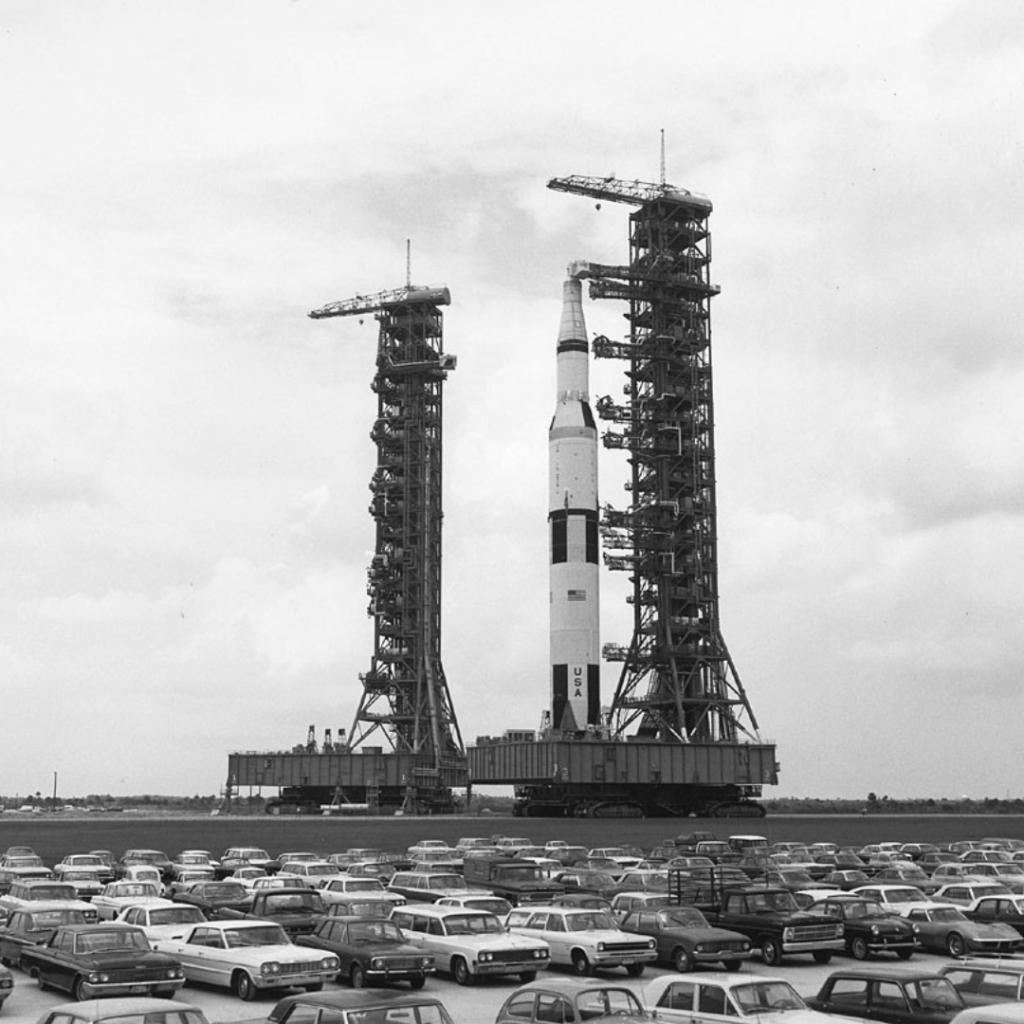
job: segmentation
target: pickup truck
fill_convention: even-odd
[[[326,912],[324,902],[318,891],[300,884],[290,888],[270,888],[256,891],[247,911],[224,907],[220,913],[220,920],[237,919],[271,921],[281,926],[290,937],[312,934],[316,924]]]
[[[759,950],[765,966],[777,967],[786,955],[810,952],[817,963],[828,963],[834,953],[845,949],[844,928],[843,923],[828,915],[800,910],[791,891],[779,886],[754,885],[718,890],[705,884],[693,885],[683,872],[670,871],[669,893],[673,903],[679,905],[699,905],[711,924],[745,935],[754,948]],[[712,906],[710,896],[716,901]]]
[[[504,897],[514,906],[529,903],[548,903],[551,899],[564,895],[566,887],[548,879],[537,864],[515,858],[482,856],[465,858],[463,862],[463,876],[468,886],[489,890],[493,895]]]

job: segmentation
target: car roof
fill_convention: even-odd
[[[45,1014],[45,1018],[55,1014],[64,1014],[93,1021],[131,1014],[143,1014],[156,1013],[161,1011],[179,1013],[186,1011],[204,1013],[199,1006],[174,1000],[152,997],[114,997],[80,1001],[49,1007]]]
[[[889,965],[879,968],[858,968],[840,969],[832,971],[826,980],[831,981],[837,978],[854,978],[872,980],[881,978],[885,980],[912,981],[942,977],[938,970],[911,967],[895,969]]]
[[[308,1006],[360,1010],[367,1010],[379,1007],[389,1008],[393,1007],[427,1005],[442,1006],[439,999],[428,996],[414,996],[406,994],[381,990],[334,990],[329,992],[309,993],[285,997],[275,1005],[268,1016],[268,1021],[276,1021],[281,1019],[293,1005],[297,1003]]]
[[[675,982],[683,981],[707,984],[713,984],[726,987],[755,983],[783,983],[793,987],[793,983],[789,978],[779,975],[763,975],[750,972],[726,971],[696,971],[681,975],[677,973],[667,973],[655,978],[645,986],[644,992],[660,990]]]
[[[956,1024],[973,1024],[977,1022],[987,1024],[1017,1024],[1024,1021],[1024,1003],[1018,1001],[1005,1003],[990,1004],[981,1006],[969,1007],[963,1010],[951,1020]]]
[[[623,980],[611,978],[589,978],[563,977],[555,975],[550,975],[541,980],[537,980],[517,987],[511,995],[517,995],[522,992],[541,991],[548,991],[562,994],[572,997],[583,991],[613,988],[629,990],[642,1002],[641,993],[634,990]]]

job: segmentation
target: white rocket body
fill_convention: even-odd
[[[589,400],[589,349],[582,307],[582,286],[580,280],[572,277],[563,285],[563,308],[557,348],[557,402],[549,433],[550,633],[551,682],[551,725],[556,731],[579,732],[600,722],[599,558],[597,472],[597,431]]]

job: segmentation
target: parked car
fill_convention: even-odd
[[[67,870],[88,870],[95,871],[104,885],[114,879],[114,867],[109,863],[98,853],[87,853],[85,854],[68,854],[61,861],[54,865],[54,876],[60,878]]]
[[[2,1009],[4,1003],[13,990],[13,977],[9,969],[5,966],[0,965],[0,1009]]]
[[[934,903],[933,899],[925,896],[920,890],[913,886],[898,884],[871,883],[854,888],[851,892],[857,895],[875,900],[902,915],[906,909],[916,906],[928,906]]]
[[[244,913],[249,909],[251,901],[250,894],[240,884],[223,881],[211,881],[197,882],[184,892],[175,893],[173,897],[174,902],[197,906],[210,920],[218,918],[223,910],[231,910]]]
[[[326,905],[352,895],[363,896],[369,894],[378,899],[382,899],[398,904],[406,902],[405,897],[393,892],[388,891],[379,879],[366,877],[357,879],[347,875],[335,875],[322,881],[317,889]]]
[[[26,947],[39,945],[47,942],[57,928],[63,925],[87,923],[82,911],[62,903],[49,903],[41,902],[27,905],[13,911],[0,929],[0,962],[5,966],[20,966],[22,952]]]
[[[870,878],[865,872],[859,869],[837,869],[827,874],[821,879],[822,883],[844,891],[849,891],[870,883]]]
[[[340,964],[338,980],[346,979],[353,989],[376,984],[407,981],[413,989],[422,988],[428,975],[435,972],[435,957],[405,939],[402,931],[393,921],[353,917],[329,917],[320,921],[313,933],[296,939],[297,945],[331,952],[337,956]]]
[[[90,901],[102,891],[104,884],[96,871],[89,869],[79,869],[65,868],[59,876],[60,881],[73,887],[77,898],[86,901]]]
[[[206,919],[198,907],[177,904],[170,901],[163,901],[159,904],[150,904],[129,906],[121,910],[116,920],[141,928],[151,943],[158,940],[181,937],[195,925],[203,923]]]
[[[665,974],[652,980],[645,989],[646,1003],[657,1019],[672,1024],[829,1024],[825,1015],[810,1010],[788,981],[782,977],[730,972],[696,972],[684,976]]]
[[[999,959],[994,961],[982,959],[968,959],[941,966],[939,972],[955,986],[968,1007],[1008,1002],[1019,1002],[1024,1000],[1024,962]]]
[[[1024,935],[1024,895],[992,895],[979,897],[962,909],[965,915],[972,920],[990,923],[1000,923],[1012,926],[1022,935]]]
[[[209,1024],[201,1007],[163,998],[139,996],[126,996],[60,1004],[49,1008],[35,1024],[122,1024],[129,1022],[144,1022],[148,1024]]]
[[[932,899],[938,902],[967,906],[980,897],[990,895],[1011,895],[1011,890],[1007,886],[1000,883],[988,880],[978,880],[967,878],[941,885],[932,895]]]
[[[468,888],[462,875],[445,872],[411,871],[401,871],[395,873],[388,884],[388,890],[404,897],[410,902],[434,902],[442,896],[467,895],[481,891]]]
[[[852,969],[833,972],[825,981],[816,995],[806,1000],[809,1006],[824,1013],[864,1018],[894,1024],[948,1024],[966,1005],[949,980],[934,972],[923,970],[908,970],[897,973],[888,970]]]
[[[483,911],[494,914],[503,920],[512,908],[511,903],[502,897],[482,893],[474,895],[468,895],[443,897],[435,902],[437,906],[454,906]]]
[[[658,961],[671,964],[677,972],[685,973],[702,964],[719,962],[728,970],[737,970],[743,961],[752,956],[752,945],[747,937],[738,933],[711,925],[698,909],[690,907],[668,907],[632,911],[619,922],[625,932],[652,937],[655,941]]]
[[[1022,938],[1015,929],[1004,924],[973,921],[967,918],[960,907],[948,904],[939,904],[931,906],[911,908],[903,915],[917,928],[918,942],[923,949],[945,952],[954,957],[961,957],[968,953],[990,954],[1011,952],[1019,946]]]
[[[264,849],[256,847],[238,846],[226,849],[215,868],[215,877],[223,878],[233,873],[237,868],[249,866],[261,868],[268,873],[272,873],[277,870],[277,864]]]
[[[999,1003],[975,1007],[968,1007],[953,1019],[953,1024],[1024,1024],[1024,1003]]]
[[[127,906],[167,902],[159,894],[157,886],[151,882],[135,882],[122,880],[108,883],[99,894],[92,899],[91,903],[100,920],[113,920]]]
[[[551,956],[548,944],[534,936],[525,936],[512,931],[506,932],[498,918],[492,914],[457,907],[413,904],[392,909],[391,919],[402,931],[406,940],[426,953],[433,954],[437,969],[450,972],[459,985],[472,985],[480,975],[518,974],[525,983],[534,980],[538,970],[548,966]]]
[[[917,947],[914,925],[899,915],[885,909],[875,901],[863,897],[842,895],[831,897],[815,903],[809,909],[815,912],[827,914],[842,921],[847,953],[857,960],[863,960],[871,955],[883,952],[894,952],[901,960],[909,959]]]
[[[326,905],[323,917],[350,916],[377,919],[389,919],[392,909],[396,905],[393,901],[376,897],[372,895],[353,894],[353,895]]]
[[[647,964],[657,958],[656,942],[653,938],[623,931],[608,912],[568,907],[524,907],[513,908],[506,920],[506,926],[512,932],[543,941],[551,948],[551,963],[571,966],[577,975],[588,976],[596,969],[623,966],[631,977],[639,977]]]
[[[141,929],[118,923],[61,925],[44,944],[22,948],[20,966],[36,980],[40,988],[52,987],[69,992],[75,1000],[81,1001],[103,996],[142,995],[171,996],[184,984],[185,975],[177,958],[153,950]]]
[[[240,921],[209,921],[195,926],[182,937],[155,940],[155,947],[180,961],[187,980],[229,988],[244,1001],[254,1000],[260,990],[299,987],[316,992],[339,972],[339,961],[335,955],[300,948],[291,942],[279,924]]]
[[[496,1024],[547,1024],[585,1021],[589,1024],[648,1024],[651,1017],[636,994],[625,987],[587,979],[547,977],[520,987],[507,998],[497,1014]]]
[[[335,1024],[411,1024],[453,1024],[451,1017],[440,1000],[420,995],[412,996],[379,991],[355,990],[331,990],[333,991],[285,997],[276,1004],[267,1018],[267,1024],[309,1024],[315,1020]]]

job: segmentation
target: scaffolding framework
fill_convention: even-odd
[[[450,799],[450,787],[466,784],[466,755],[441,660],[442,522],[442,463],[443,383],[457,362],[443,351],[443,317],[440,307],[451,302],[447,289],[406,288],[331,304],[309,314],[315,318],[373,312],[379,323],[376,369],[372,387],[378,398],[377,415],[370,435],[377,448],[377,465],[369,485],[372,497],[369,509],[375,523],[375,551],[367,572],[368,613],[374,620],[374,646],[369,670],[360,675],[363,688],[349,737],[348,751],[378,752],[369,743],[381,740],[395,755],[411,755],[411,778],[406,779],[411,810],[442,809]]]
[[[599,416],[612,425],[603,435],[604,446],[629,452],[631,505],[624,509],[604,508],[601,529],[607,566],[631,573],[634,634],[628,647],[606,644],[605,657],[623,664],[612,706],[612,733],[623,736],[633,728],[637,737],[691,743],[757,741],[757,724],[720,629],[719,611],[713,391],[712,384],[710,300],[720,290],[710,282],[711,242],[708,221],[713,205],[706,197],[674,187],[576,176],[549,182],[550,188],[638,206],[631,214],[628,266],[580,264],[580,276],[591,277],[590,296],[628,302],[629,335],[625,341],[595,338],[594,356],[626,360],[625,403],[605,396],[595,404]]]

